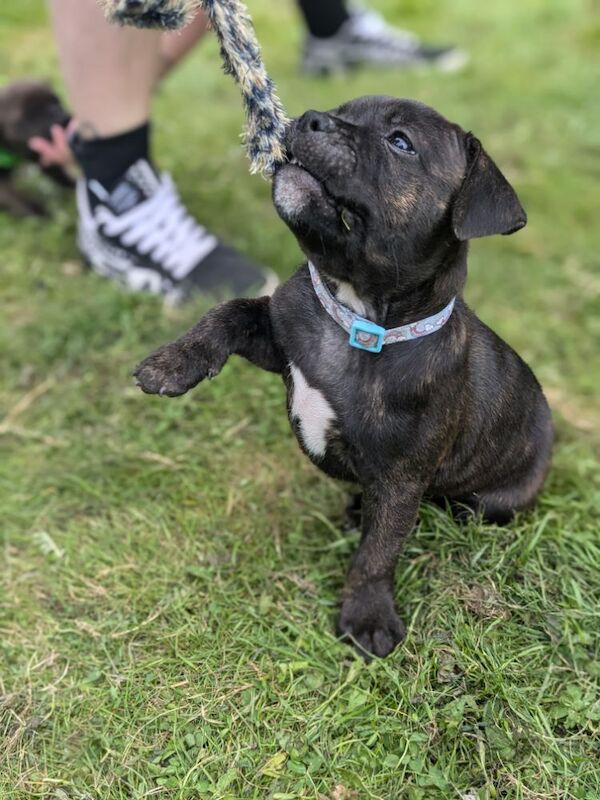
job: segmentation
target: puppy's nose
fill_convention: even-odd
[[[326,133],[334,131],[336,126],[334,121],[327,113],[310,110],[302,115],[298,122],[298,127],[304,132],[322,132]]]

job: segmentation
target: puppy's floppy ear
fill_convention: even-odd
[[[496,234],[510,234],[524,227],[527,221],[527,217],[514,190],[481,145],[480,141],[469,132],[466,140],[468,163],[467,172],[453,206],[452,215],[452,224],[455,235],[461,241]]]

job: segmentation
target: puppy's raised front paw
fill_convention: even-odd
[[[173,342],[160,348],[139,364],[133,373],[137,384],[145,393],[164,395],[172,397],[182,395],[205,378],[213,378],[219,373],[227,358],[227,354],[214,345],[201,345],[187,346],[177,342]]]
[[[354,643],[363,656],[374,655],[382,658],[392,652],[405,636],[405,628],[395,609],[392,595],[388,588],[382,588],[376,584],[359,587],[344,599],[338,625],[338,635],[350,640]]]

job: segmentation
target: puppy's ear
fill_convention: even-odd
[[[524,227],[527,221],[527,217],[514,190],[481,145],[480,141],[471,134],[467,134],[468,168],[463,183],[455,200],[452,212],[452,224],[455,235],[460,241],[497,234],[510,234]]]

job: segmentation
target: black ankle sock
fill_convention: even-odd
[[[150,126],[148,122],[138,127],[121,134],[105,138],[83,139],[79,135],[74,135],[71,145],[74,154],[87,180],[97,180],[106,190],[111,191],[131,165],[140,159],[149,160],[149,142]]]
[[[327,38],[335,35],[343,24],[350,16],[347,10],[345,0],[297,0],[300,10],[304,17],[306,25],[311,35],[320,38]]]

